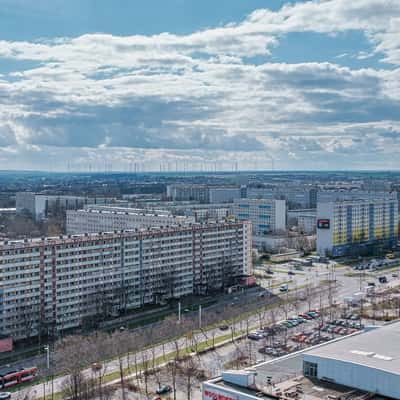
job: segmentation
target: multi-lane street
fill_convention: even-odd
[[[289,266],[281,265],[272,269],[273,271],[272,278],[258,280],[261,286],[270,290],[273,294],[280,295],[284,299],[302,290],[308,286],[326,293],[328,282],[331,278],[332,300],[338,304],[342,303],[344,298],[358,292],[364,282],[360,282],[360,277],[352,275],[350,267],[321,264],[317,264],[312,267],[306,267],[289,275]],[[223,296],[217,304],[203,310],[203,319],[207,312],[222,310],[228,305],[238,305],[243,302],[256,301],[262,292],[259,287],[245,291]],[[47,396],[51,394],[51,391],[58,392],[62,389],[62,384],[66,377],[58,377],[50,384],[38,384],[13,394],[13,398],[19,398],[21,394],[29,393],[32,398],[42,396],[44,388]],[[194,341],[200,343],[211,337],[219,338],[227,335],[226,331],[215,328],[197,333]],[[316,308],[328,305],[329,299],[325,295],[321,305],[321,296],[315,296],[312,300],[302,301],[299,310],[306,311],[310,306]],[[155,346],[154,353],[156,357],[175,352],[176,343],[170,342],[163,346],[159,345]],[[107,375],[118,370],[120,365],[116,359],[103,364]],[[246,317],[246,324],[252,328],[258,327],[260,322],[259,315],[254,314],[250,317]],[[17,363],[21,365],[43,365],[43,358],[34,358]],[[238,320],[233,326],[235,332],[243,330],[245,320]],[[187,338],[181,338],[178,342],[179,348],[183,349],[187,347]],[[280,288],[282,283],[286,283],[288,287],[288,293],[281,293]],[[276,319],[284,319],[284,310],[278,309]],[[90,368],[83,372],[85,376],[89,376],[93,373]],[[387,285],[392,285],[389,281]]]

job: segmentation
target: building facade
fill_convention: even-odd
[[[316,221],[317,209],[299,209],[297,210],[288,210],[287,215],[288,228],[292,228],[293,226],[297,226],[299,232],[306,234],[314,234],[316,231]]]
[[[226,288],[252,272],[251,241],[251,225],[247,223],[203,224],[166,229],[153,229],[97,234],[72,235],[56,238],[48,238],[0,243],[0,333],[10,335],[16,340],[47,332],[55,334],[60,331],[81,326],[94,319],[115,316],[126,310],[138,308],[148,304],[156,304],[166,300],[192,294],[202,294]]]
[[[286,200],[264,199],[241,199],[235,201],[233,205],[233,214],[238,221],[251,221],[254,235],[265,235],[271,233],[278,233],[286,231]]]
[[[366,200],[385,199],[393,199],[397,200],[398,196],[397,192],[381,191],[350,190],[322,190],[317,192],[317,202],[329,202],[349,200],[358,200],[362,199]]]
[[[74,210],[81,209],[88,204],[105,204],[115,202],[114,198],[101,197],[99,198],[90,198],[79,196],[38,194],[31,192],[18,192],[16,195],[16,213],[19,214],[28,213],[37,220],[45,219],[51,214],[66,210]]]
[[[117,230],[127,230],[139,228],[165,227],[170,226],[178,226],[184,224],[189,224],[195,222],[195,217],[175,216],[166,213],[158,214],[152,213],[137,209],[133,210],[128,208],[124,209],[120,208],[114,210],[110,207],[103,207],[92,208],[88,207],[83,210],[68,210],[66,213],[66,230],[68,234],[90,233],[105,232]]]
[[[210,187],[209,190],[209,202],[212,203],[231,203],[236,199],[240,199],[241,197],[241,188],[239,187]]]
[[[200,203],[209,203],[209,189],[207,185],[191,184],[174,184],[167,186],[167,198],[173,201],[196,201]]]
[[[317,190],[315,187],[293,186],[287,186],[282,187],[260,188],[247,188],[247,198],[266,199],[285,199],[287,203],[289,209],[306,208],[315,208],[317,201]]]
[[[397,243],[398,237],[398,203],[396,198],[387,198],[350,200],[340,200],[332,202],[319,202],[317,208],[317,252],[321,255],[330,255],[334,257],[338,256],[372,254],[394,247]]]
[[[208,203],[232,203],[234,199],[238,199],[242,197],[242,188],[238,187],[220,186],[213,186],[198,184],[174,184],[167,186],[167,198],[173,201],[196,201],[203,204]]]

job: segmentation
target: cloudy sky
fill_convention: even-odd
[[[274,159],[275,169],[398,169],[400,149],[400,0],[321,0],[317,1],[249,0],[0,0],[0,169],[103,170],[105,164],[114,170],[127,170],[135,164],[144,169],[207,168],[218,163],[219,168],[232,169],[236,163],[240,169],[270,169]]]

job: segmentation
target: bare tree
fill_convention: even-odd
[[[116,331],[111,337],[112,344],[114,353],[117,357],[118,361],[118,367],[122,392],[122,399],[124,400],[126,399],[125,386],[125,379],[124,360],[129,344],[129,333],[125,331],[119,332],[121,331]]]
[[[187,356],[180,360],[179,369],[181,373],[185,379],[186,393],[187,400],[191,400],[192,392],[193,388],[194,380],[202,375],[202,373],[200,369],[197,360],[193,357]]]
[[[93,352],[92,339],[91,337],[77,336],[69,336],[58,342],[55,347],[54,355],[55,365],[57,369],[55,373],[61,373],[67,375],[67,377],[64,382],[64,391],[65,397],[74,400],[80,400],[87,394],[88,388],[88,381],[84,376],[82,372],[84,368],[89,366],[95,361]]]

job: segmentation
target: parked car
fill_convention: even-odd
[[[254,333],[249,333],[247,337],[249,338],[247,339],[253,340],[257,340],[257,341],[262,339],[263,337],[263,336],[257,333],[253,332]]]
[[[0,400],[7,400],[11,399],[11,393],[9,392],[0,392]]]
[[[172,391],[172,387],[168,385],[166,385],[159,387],[156,391],[156,393],[160,395],[160,394],[164,394],[169,393]]]

